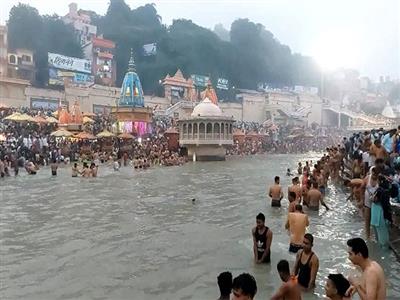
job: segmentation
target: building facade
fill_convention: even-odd
[[[101,37],[93,37],[91,41],[83,47],[84,53],[86,58],[92,61],[92,73],[95,77],[95,83],[110,86],[115,86],[116,76],[116,62],[114,58],[114,53],[116,45],[113,41],[108,40]]]
[[[64,23],[72,25],[75,31],[77,37],[82,47],[91,41],[93,37],[96,37],[97,33],[97,27],[91,24],[91,19],[89,15],[82,11],[78,11],[78,7],[76,3],[70,3],[69,6],[69,11],[67,15],[63,19]]]

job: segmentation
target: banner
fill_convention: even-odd
[[[55,111],[58,109],[59,105],[59,100],[46,99],[36,98],[31,98],[31,108],[33,109],[44,110],[48,110]],[[68,102],[66,101],[62,101],[62,104],[67,106],[68,108]]]
[[[149,56],[156,55],[157,51],[157,44],[155,43],[150,43],[152,44],[147,44],[143,46],[143,55],[145,56]]]
[[[86,59],[82,59],[71,57],[60,55],[61,54],[48,53],[48,61],[49,67],[53,67],[59,69],[75,71],[85,73],[91,74],[92,71],[91,66],[91,61]]]
[[[228,80],[223,78],[218,78],[218,81],[216,87],[217,89],[228,90]]]
[[[207,76],[193,74],[191,77],[195,86],[200,87],[207,87],[208,81],[209,81],[209,77]]]
[[[55,85],[64,86],[66,80],[69,84],[83,86],[89,86],[93,84],[94,84],[94,76],[87,74],[75,72],[58,70],[58,69],[49,68],[49,85]]]

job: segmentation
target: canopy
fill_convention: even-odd
[[[123,133],[118,136],[118,137],[122,139],[134,139],[134,136],[128,133]]]
[[[104,138],[112,137],[116,136],[112,133],[106,130],[103,131],[96,135],[97,138]]]
[[[80,133],[76,135],[75,134],[75,138],[81,139],[84,140],[93,140],[97,138],[93,135],[89,133],[85,132],[82,132]]]
[[[94,117],[97,115],[95,114],[90,112],[87,112],[83,113],[83,116],[86,117]]]
[[[56,118],[52,117],[46,117],[47,122],[50,123],[58,123],[58,120]]]
[[[90,118],[86,116],[83,117],[83,122],[84,124],[91,123],[91,124],[94,123],[94,122],[95,121]]]
[[[73,136],[73,133],[72,133],[67,130],[63,129],[60,129],[51,133],[51,136],[58,137],[69,137]]]
[[[48,120],[40,116],[36,116],[33,118],[35,123],[44,124],[44,123],[48,123]]]
[[[13,114],[3,119],[16,122],[34,122],[34,118],[26,114],[14,113]]]

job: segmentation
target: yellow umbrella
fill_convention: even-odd
[[[118,136],[120,139],[134,139],[134,136],[128,133],[123,133]]]
[[[51,136],[58,137],[69,137],[73,136],[73,133],[72,133],[67,130],[63,129],[60,129],[51,133]]]
[[[116,136],[114,134],[106,130],[103,131],[96,135],[99,138],[103,138],[112,137]]]
[[[21,115],[22,121],[32,122],[35,122],[35,119],[27,114],[23,114]]]
[[[95,123],[93,122],[95,121],[90,118],[86,116],[84,117],[83,118],[83,122],[84,124],[89,123]]]
[[[4,120],[15,121],[22,121],[22,117],[21,117],[22,115],[21,114],[17,112],[18,113],[14,113],[4,118]]]
[[[50,123],[58,123],[58,120],[56,118],[52,117],[46,117],[47,122]]]

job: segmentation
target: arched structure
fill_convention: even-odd
[[[207,98],[206,98],[196,106],[189,118],[178,120],[180,145],[187,148],[189,157],[194,160],[204,161],[217,160],[225,160],[225,147],[233,144],[233,117],[225,116],[219,107]]]

